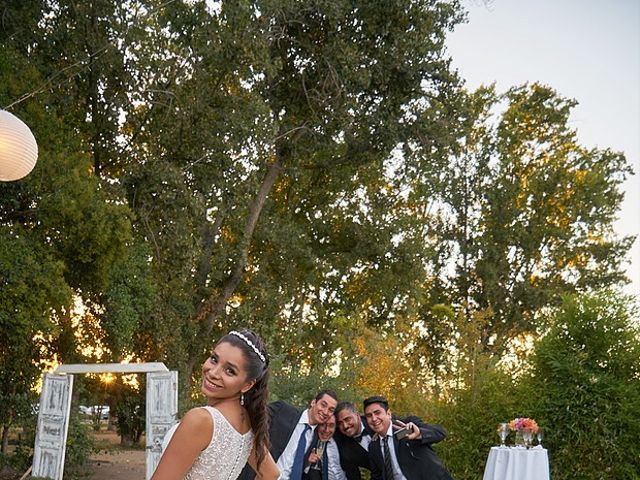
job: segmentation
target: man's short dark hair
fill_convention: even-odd
[[[338,399],[337,395],[333,390],[325,389],[324,389],[319,391],[315,398],[314,398],[316,402],[323,398],[326,395],[332,397],[337,403]]]
[[[382,396],[373,396],[366,398],[363,402],[364,409],[366,409],[369,405],[377,403],[384,407],[383,408],[386,412],[389,408],[388,402],[386,398]]]
[[[334,411],[334,415],[337,417],[340,412],[344,410],[347,410],[353,413],[358,414],[359,414],[354,404],[350,402],[341,402],[339,403],[338,403]]]

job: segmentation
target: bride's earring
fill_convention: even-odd
[[[243,406],[244,406],[244,391],[241,395],[240,400],[240,405]]]

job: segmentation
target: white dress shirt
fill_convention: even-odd
[[[393,429],[391,423],[388,430],[386,436],[390,452],[392,468],[393,468],[394,480],[407,480],[403,474],[398,463],[397,458],[393,436]],[[379,441],[383,459],[384,461],[384,443],[383,445],[384,438],[381,437]]]
[[[279,480],[289,480],[298,443],[301,435],[305,428],[305,425],[308,424],[308,409],[302,413],[285,449],[277,461],[277,465],[280,471]],[[306,444],[308,448],[312,439],[315,426],[312,426],[306,433]]]
[[[359,434],[361,437],[359,441],[359,443],[364,449],[368,451],[369,449],[369,445],[371,441],[371,437],[369,434],[365,434],[364,432],[365,428],[363,424],[361,422],[361,428]]]
[[[340,463],[340,458],[338,448],[335,441],[332,437],[326,445],[326,449],[328,461],[328,474],[329,480],[347,480],[346,474],[342,469]]]

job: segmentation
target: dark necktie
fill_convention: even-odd
[[[329,479],[328,466],[329,461],[328,460],[328,446],[329,448],[328,442],[325,446],[323,453],[322,462],[322,476],[323,480],[327,480]]]
[[[383,443],[384,455],[384,480],[393,480],[394,478],[390,451],[388,441],[390,441],[390,437],[387,436],[382,439]]]
[[[305,427],[299,439],[294,457],[293,463],[291,471],[291,480],[301,480],[304,463],[304,459],[306,447],[306,433],[311,427],[307,424],[305,424]]]

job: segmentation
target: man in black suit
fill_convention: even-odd
[[[337,403],[337,396],[332,390],[321,390],[311,402],[308,408],[302,411],[283,401],[277,401],[269,404],[270,426],[269,430],[271,445],[270,452],[281,472],[278,480],[301,480],[304,463],[304,456],[300,459],[302,463],[296,461],[296,455],[299,450],[304,454],[311,443],[315,427],[325,422],[332,416]],[[249,480],[255,478],[255,473],[247,464],[237,480]]]
[[[364,408],[365,416],[370,427],[376,433],[369,446],[369,452],[372,470],[371,480],[453,480],[440,461],[431,445],[440,441],[446,437],[446,430],[438,425],[430,425],[423,423],[420,418],[413,416],[405,419],[392,421],[392,415],[386,399],[380,396],[375,396],[364,399]],[[397,431],[406,427],[406,436],[400,439]]]
[[[335,439],[340,453],[341,465],[346,474],[348,480],[361,480],[361,476],[360,467],[371,470],[368,451],[369,444],[373,435],[373,431],[367,426],[364,416],[361,416],[354,405],[349,402],[342,402],[337,405],[334,413],[337,423],[338,429],[335,435]]]
[[[324,423],[319,425],[315,430],[313,441],[305,456],[305,469],[303,475],[303,480],[348,480],[342,468],[340,462],[340,456],[337,445],[333,437],[336,430],[336,421],[333,415]],[[320,442],[323,442],[324,448],[320,450]]]

